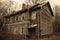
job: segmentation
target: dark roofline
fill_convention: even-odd
[[[23,10],[21,10],[13,14],[11,14],[3,17],[9,17],[13,16],[24,13],[24,12],[28,12],[28,10],[30,14],[33,10],[34,11],[38,10],[42,7],[36,7],[41,4],[37,4],[29,8],[27,8]],[[54,16],[54,15],[49,2],[48,1],[45,5],[47,4],[51,13],[52,16]]]
[[[51,13],[52,16],[54,16],[51,6],[49,2],[47,2],[47,4]]]
[[[28,9],[23,9],[25,10],[21,10],[15,13],[9,15],[3,16],[5,17],[9,17],[19,14],[23,14],[21,13],[27,12]]]
[[[29,9],[33,9],[39,5],[41,4],[37,4],[33,6]]]
[[[23,10],[21,10],[13,14],[7,15],[3,17],[9,17],[13,16],[24,13],[24,12],[28,12],[28,9],[30,14],[31,12],[39,9],[40,8],[42,7],[36,7],[40,4],[37,4],[29,8],[27,8]]]
[[[29,13],[32,13],[30,12],[38,10],[42,7],[36,7],[32,9],[29,9]]]

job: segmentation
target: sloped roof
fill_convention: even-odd
[[[15,15],[21,14],[25,12],[28,12],[28,11],[31,12],[40,9],[41,7],[39,5],[41,5],[41,4],[37,4],[29,8],[27,8],[23,10],[21,10],[13,14],[13,13],[9,15],[3,17],[10,17],[10,16],[14,16]],[[54,16],[52,9],[51,9],[50,3],[48,2],[43,5],[48,5],[48,7],[50,11],[52,16]],[[38,7],[39,6],[39,7]]]
[[[48,6],[52,16],[54,16],[52,9],[49,2],[46,3]]]
[[[28,11],[30,12],[40,9],[40,7],[36,7],[40,4],[37,4],[29,8],[27,8],[23,10],[21,10],[13,14],[13,13],[9,15],[3,16],[5,17],[9,17],[15,15],[21,14],[25,12],[29,12]]]

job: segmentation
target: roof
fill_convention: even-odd
[[[33,24],[35,25],[30,25],[29,28],[32,28],[37,26],[37,24]]]
[[[26,8],[27,9],[21,10],[13,14],[13,13],[9,15],[3,17],[9,17],[15,15],[21,14],[28,11],[29,10],[29,14],[30,12],[40,9],[41,7],[39,5],[41,5],[41,4],[37,4],[29,8]],[[52,9],[52,10],[49,2],[45,3],[44,5],[48,5],[50,11],[52,16],[54,16]],[[38,6],[39,6],[39,7]]]
[[[28,27],[27,28],[29,32],[35,30],[35,28],[39,25],[35,24],[33,25],[31,25]]]
[[[51,6],[49,2],[44,2],[46,3],[42,3],[42,5],[39,5],[42,7],[46,5],[48,6],[49,10],[50,11],[52,16],[54,16]]]
[[[5,17],[9,17],[15,15],[21,14],[28,11],[29,9],[29,13],[36,10],[40,9],[42,7],[36,7],[40,4],[37,4],[29,8],[27,8],[23,10],[21,10],[13,14],[13,13],[9,15],[3,16]]]
[[[47,4],[51,13],[52,16],[54,16],[52,9],[49,2],[47,2]]]

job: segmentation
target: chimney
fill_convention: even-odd
[[[26,9],[27,7],[27,5],[26,4],[22,4],[22,10]]]

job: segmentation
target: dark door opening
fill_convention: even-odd
[[[31,27],[33,28],[28,28],[29,39],[32,40],[36,40],[37,38],[36,31],[36,27]]]

